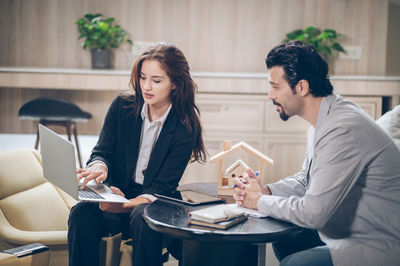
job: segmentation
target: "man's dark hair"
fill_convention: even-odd
[[[295,87],[298,82],[303,79],[308,81],[311,95],[316,96],[321,96],[323,97],[332,94],[333,89],[328,76],[328,66],[326,62],[316,50],[311,46],[299,41],[293,41],[281,44],[273,48],[268,54],[266,61],[267,68],[269,69],[275,66],[282,66],[285,73],[285,78],[289,84],[293,92],[295,93]]]

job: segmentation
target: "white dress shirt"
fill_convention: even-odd
[[[142,121],[143,119],[142,128],[140,142],[139,147],[140,147],[139,151],[137,164],[134,179],[135,182],[142,185],[144,181],[144,171],[146,170],[150,157],[153,148],[156,142],[161,131],[165,121],[171,109],[172,103],[169,107],[164,115],[158,119],[154,121],[150,121],[148,113],[148,104],[144,103],[141,113]]]
[[[169,107],[164,115],[158,119],[154,121],[150,121],[148,111],[148,104],[144,103],[141,113],[142,121],[143,119],[142,128],[140,142],[139,147],[139,151],[135,174],[133,178],[136,183],[143,185],[144,179],[144,172],[146,171],[153,148],[159,136],[164,124],[167,117],[171,109],[172,105],[171,103]],[[141,197],[145,197],[151,201],[157,200],[155,196],[148,194],[142,194]]]

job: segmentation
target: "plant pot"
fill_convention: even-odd
[[[92,49],[91,52],[91,58],[92,68],[95,69],[106,69],[111,68],[111,50],[103,49]]]

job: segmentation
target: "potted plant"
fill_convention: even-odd
[[[76,21],[76,22],[80,35],[78,39],[86,38],[82,44],[83,49],[89,48],[91,50],[92,68],[111,68],[111,49],[117,48],[122,44],[126,42],[132,45],[132,41],[128,38],[125,30],[119,25],[114,25],[115,18],[111,17],[104,19],[102,14],[92,14],[88,13]]]
[[[340,45],[338,41],[346,36],[339,33],[332,29],[324,29],[322,32],[318,27],[310,26],[304,29],[298,29],[286,34],[286,38],[282,42],[287,42],[293,40],[298,40],[311,45],[323,56],[325,60],[329,62],[334,52],[341,53],[339,52],[346,53],[345,49]]]

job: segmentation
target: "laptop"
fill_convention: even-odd
[[[89,181],[85,188],[82,190],[80,189],[81,183],[76,181],[76,163],[74,147],[72,143],[57,134],[43,125],[39,124],[40,146],[40,151],[42,156],[43,170],[44,177],[77,200],[84,201],[124,203],[129,201],[120,195],[113,193],[109,187],[101,183],[97,183],[93,180]]]

